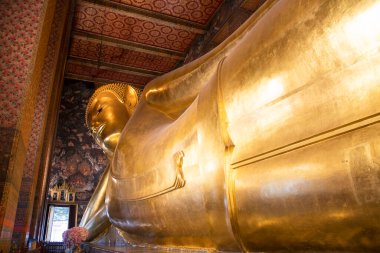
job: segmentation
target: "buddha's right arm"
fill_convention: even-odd
[[[111,224],[108,218],[105,205],[104,205],[99,209],[98,209],[96,213],[90,218],[84,226],[88,231],[88,234],[87,241],[91,241],[92,240],[106,230]]]
[[[149,105],[169,115],[177,116],[191,104],[198,95],[201,89],[207,84],[209,79],[215,74],[218,64],[224,57],[228,55],[254,24],[258,21],[265,11],[265,8],[261,8],[253,15],[229,37],[219,45],[211,51],[199,58],[175,70],[161,76],[151,81],[146,87],[143,95]],[[274,1],[270,0],[267,4],[268,6]]]
[[[107,216],[105,210],[105,196],[107,185],[108,180],[110,172],[110,166],[107,166],[89,202],[82,218],[79,226],[84,227],[88,229],[90,235],[93,234],[93,230],[97,231],[106,224],[110,224]]]

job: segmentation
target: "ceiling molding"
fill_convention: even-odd
[[[126,83],[119,80],[108,79],[91,77],[87,76],[69,73],[66,73],[64,77],[68,79],[70,79],[82,81],[86,81],[90,82],[107,84],[112,83]],[[138,88],[143,89],[144,89],[145,85],[132,83],[127,83]]]
[[[120,13],[125,15],[127,12],[128,16],[159,23],[167,25],[199,34],[204,34],[206,31],[206,26],[199,23],[193,22],[188,20],[175,17],[156,12],[149,10],[136,7],[116,2],[104,0],[78,0],[77,4],[84,2],[91,3],[96,5],[101,6],[112,8],[116,11],[119,11]]]
[[[165,73],[162,72],[154,71],[138,68],[121,65],[110,63],[103,62],[89,59],[86,59],[78,57],[69,56],[67,62],[70,63],[86,66],[100,68],[98,69],[110,70],[118,72],[136,75],[148,77],[156,77],[161,75]]]
[[[106,45],[108,45],[127,49],[135,51],[138,51],[150,54],[182,60],[185,58],[185,53],[164,48],[156,47],[141,43],[128,41],[111,37],[105,35],[95,34],[90,32],[74,30],[72,33],[72,37],[80,39],[84,39],[91,40],[95,42],[100,42]]]

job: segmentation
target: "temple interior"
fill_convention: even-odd
[[[214,252],[380,252],[380,3],[368,0],[48,0],[5,0],[0,2],[0,252],[84,252],[88,253],[177,251]],[[67,229],[83,227],[87,235],[77,247],[69,247],[62,235]]]

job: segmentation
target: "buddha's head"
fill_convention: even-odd
[[[99,145],[108,156],[112,156],[117,144],[122,131],[127,122],[131,116],[137,104],[138,98],[136,90],[129,85],[119,84],[108,84],[97,89],[90,99],[86,111],[86,123],[98,145]]]

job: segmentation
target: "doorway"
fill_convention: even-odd
[[[47,216],[45,230],[45,235],[44,240],[47,242],[61,242],[63,241],[62,237],[62,233],[66,230],[72,227],[76,226],[77,220],[77,204],[56,204],[50,203],[52,204],[48,204],[47,212]]]

